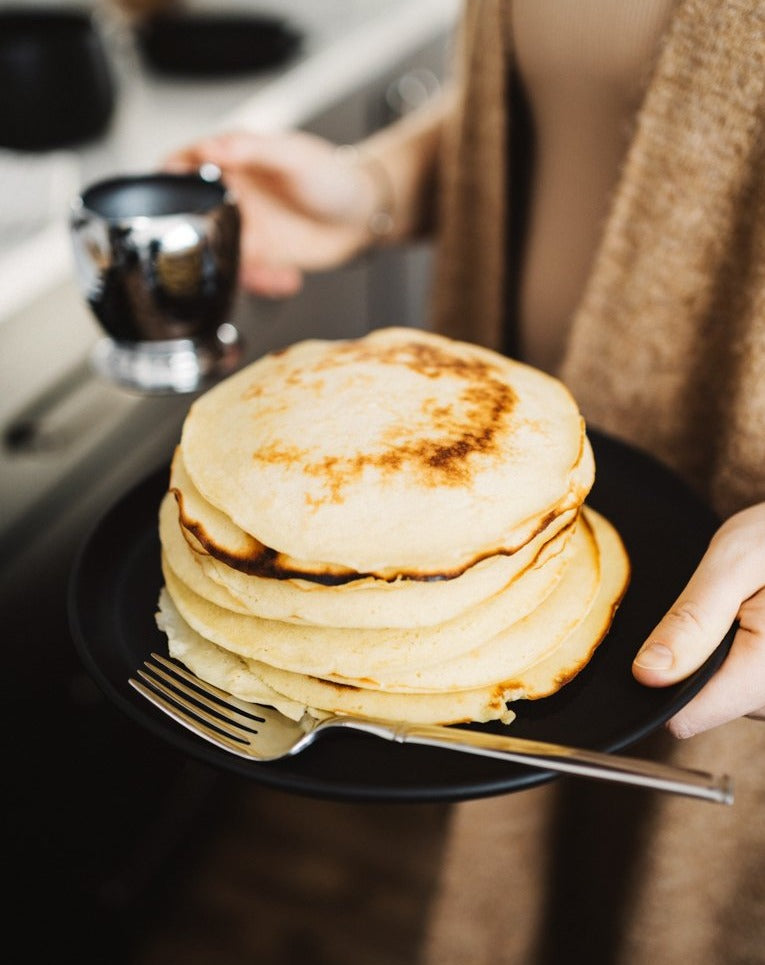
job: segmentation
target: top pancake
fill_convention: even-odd
[[[393,571],[416,577],[451,575],[485,556],[516,548],[540,529],[538,524],[582,503],[593,482],[594,468],[578,406],[561,382],[537,370],[480,347],[413,329],[387,328],[355,340],[307,340],[264,357],[214,387],[192,405],[184,424],[180,445],[187,474],[204,499],[266,547],[294,558],[366,573]]]

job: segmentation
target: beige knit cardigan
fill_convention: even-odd
[[[585,292],[574,318],[562,373],[591,424],[627,439],[672,465],[724,515],[765,496],[765,3],[743,0],[680,0],[658,56]],[[736,776],[736,803],[730,809],[659,794],[575,779],[453,807],[421,961],[427,965],[552,965],[575,960],[601,965],[765,965],[765,725],[744,718],[682,743],[658,733],[632,752]],[[448,334],[497,347],[502,345],[506,154],[505,80],[512,53],[507,0],[468,0],[464,22],[459,111],[444,141],[440,235],[433,296],[433,326]]]
[[[765,4],[743,0],[681,0],[662,45],[614,197],[590,279],[574,318],[567,356],[561,372],[591,423],[652,451],[682,474],[724,514],[765,497]],[[448,334],[498,347],[502,344],[505,250],[506,171],[507,117],[504,88],[512,52],[507,0],[473,0],[466,5],[457,115],[444,140],[440,221],[432,325]]]

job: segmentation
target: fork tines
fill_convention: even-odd
[[[129,678],[130,685],[161,710],[190,730],[228,750],[242,753],[248,744],[248,735],[258,734],[257,724],[265,722],[265,718],[253,713],[252,706],[210,684],[202,681],[178,664],[153,652],[136,675],[142,679]]]

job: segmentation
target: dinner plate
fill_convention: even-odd
[[[167,654],[166,640],[155,624],[156,605],[162,582],[157,524],[158,507],[168,484],[169,469],[161,469],[122,496],[95,525],[80,549],[70,580],[69,607],[72,634],[83,664],[108,697],[137,723],[191,757],[228,772],[288,791],[327,798],[387,801],[458,801],[517,791],[555,778],[554,772],[448,750],[397,744],[355,732],[329,733],[297,756],[269,763],[250,762],[214,747],[173,722],[132,689],[127,681],[152,650]],[[623,750],[662,725],[694,695],[719,666],[732,641],[733,627],[706,663],[684,682],[665,688],[641,687],[630,674],[634,654],[690,577],[719,521],[712,512],[667,468],[641,451],[591,429],[589,433],[596,458],[596,481],[587,503],[605,515],[620,531],[632,563],[632,579],[608,634],[585,669],[553,697],[515,703],[516,719],[510,726],[494,723],[469,726],[483,730],[613,752]]]

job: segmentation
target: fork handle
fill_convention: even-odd
[[[728,775],[716,776],[702,771],[680,768],[651,761],[606,753],[444,725],[376,724],[363,728],[402,743],[411,743],[455,750],[597,779],[642,786],[723,804],[733,804],[733,781]]]

